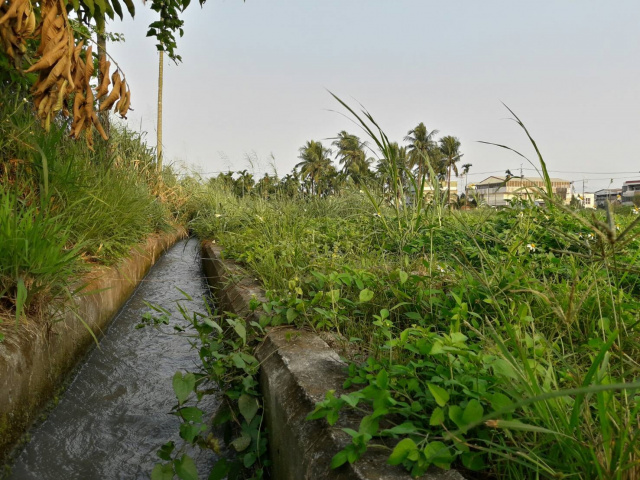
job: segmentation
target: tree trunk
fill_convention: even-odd
[[[163,83],[163,51],[159,51],[159,65],[158,88],[157,117],[157,145],[156,149],[157,161],[157,171],[162,172],[162,159],[163,161],[162,153],[162,105]]]

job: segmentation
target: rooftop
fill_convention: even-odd
[[[475,184],[476,186],[489,185],[497,183],[502,183],[508,181],[523,181],[530,182],[536,184],[544,184],[544,179],[537,177],[518,177],[520,176],[504,177],[491,176]],[[572,183],[568,180],[559,178],[550,178],[550,182],[561,183]]]

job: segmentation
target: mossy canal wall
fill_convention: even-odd
[[[361,418],[342,417],[333,428],[324,420],[307,421],[306,417],[314,409],[316,402],[322,401],[328,390],[341,391],[346,375],[346,365],[324,340],[310,331],[284,327],[268,329],[267,337],[257,350],[256,356],[261,363],[260,384],[264,400],[266,424],[269,432],[269,449],[272,462],[271,477],[278,480],[332,480],[411,480],[409,474],[399,467],[386,464],[387,455],[379,451],[369,451],[355,464],[346,464],[336,469],[330,469],[331,458],[349,443],[350,437],[340,428],[348,427],[357,429]],[[249,314],[249,303],[252,298],[264,301],[265,295],[259,284],[248,276],[237,264],[223,258],[221,247],[205,240],[202,246],[203,267],[211,288],[222,310],[240,314]],[[420,479],[425,480],[465,480],[456,470],[444,471],[434,467]]]
[[[0,343],[0,465],[6,461],[12,448],[45,407],[68,376],[95,342],[87,326],[99,337],[135,289],[141,280],[163,252],[186,234],[183,229],[175,233],[154,236],[148,239],[145,244],[134,248],[129,257],[113,267],[96,267],[84,280],[89,284],[73,300],[72,304],[62,317],[53,322],[40,322],[29,320],[14,331],[8,333],[4,342]]]

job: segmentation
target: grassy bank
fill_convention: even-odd
[[[126,255],[133,246],[152,233],[171,229],[180,207],[180,188],[170,171],[161,176],[156,173],[154,152],[145,144],[142,136],[117,123],[112,124],[109,142],[100,141],[90,150],[84,142],[69,139],[67,124],[52,124],[49,132],[44,131],[35,117],[32,105],[24,99],[19,87],[4,89],[0,100],[0,185],[0,316],[5,321],[0,327],[5,333],[19,327],[23,316],[37,317],[46,310],[48,318],[53,314],[50,305],[61,304],[78,286],[77,277],[93,264],[111,264]]]
[[[403,466],[415,476],[432,466],[464,468],[471,478],[525,478],[640,479],[640,364],[640,225],[636,210],[586,212],[569,208],[544,191],[539,192],[547,207],[538,207],[525,199],[502,211],[488,208],[456,212],[436,199],[429,202],[397,202],[404,194],[378,195],[372,188],[347,188],[324,197],[273,192],[269,196],[240,194],[219,178],[195,192],[191,200],[191,228],[200,236],[224,244],[226,255],[243,263],[267,287],[270,301],[260,307],[271,325],[292,324],[330,331],[352,356],[347,385],[352,393],[337,398],[331,391],[310,417],[334,424],[343,409],[358,409],[364,417],[358,431],[349,430],[353,443],[334,457],[333,466],[356,461],[369,448],[388,449],[390,463]],[[381,134],[374,134],[384,159],[394,158]],[[548,179],[542,158],[542,175]]]

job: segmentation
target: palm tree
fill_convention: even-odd
[[[318,181],[326,171],[330,170],[331,164],[331,160],[329,156],[332,154],[331,150],[323,147],[322,143],[311,140],[304,146],[299,149],[299,157],[302,161],[297,164],[294,168],[300,168],[301,177],[305,180],[309,179],[311,186],[311,195],[316,193]]]
[[[336,158],[339,158],[339,162],[343,167],[342,172],[353,178],[355,183],[359,184],[361,177],[367,174],[371,160],[366,158],[365,150],[366,142],[361,142],[359,138],[355,135],[350,134],[343,130],[339,133],[337,138],[332,143],[337,149]]]
[[[444,166],[447,170],[447,190],[448,200],[450,200],[450,194],[451,172],[453,170],[458,177],[458,170],[456,164],[464,154],[459,153],[461,144],[458,138],[453,136],[446,136],[440,139],[440,150],[444,157]]]
[[[468,183],[468,172],[472,165],[471,163],[467,163],[462,165],[462,170],[460,174],[465,176],[465,189],[464,191],[466,196],[467,185]]]
[[[392,200],[398,205],[404,194],[407,184],[407,171],[408,155],[406,146],[401,146],[396,142],[389,143],[389,148],[384,157],[379,160],[376,169],[382,185],[383,194],[387,188],[391,196],[396,197]]]
[[[437,144],[433,138],[438,134],[438,130],[428,131],[425,125],[421,122],[405,136],[404,141],[409,142],[407,149],[409,162],[411,167],[418,167],[419,181],[421,181],[426,169],[426,161],[430,162],[434,170],[438,174],[438,153]]]

